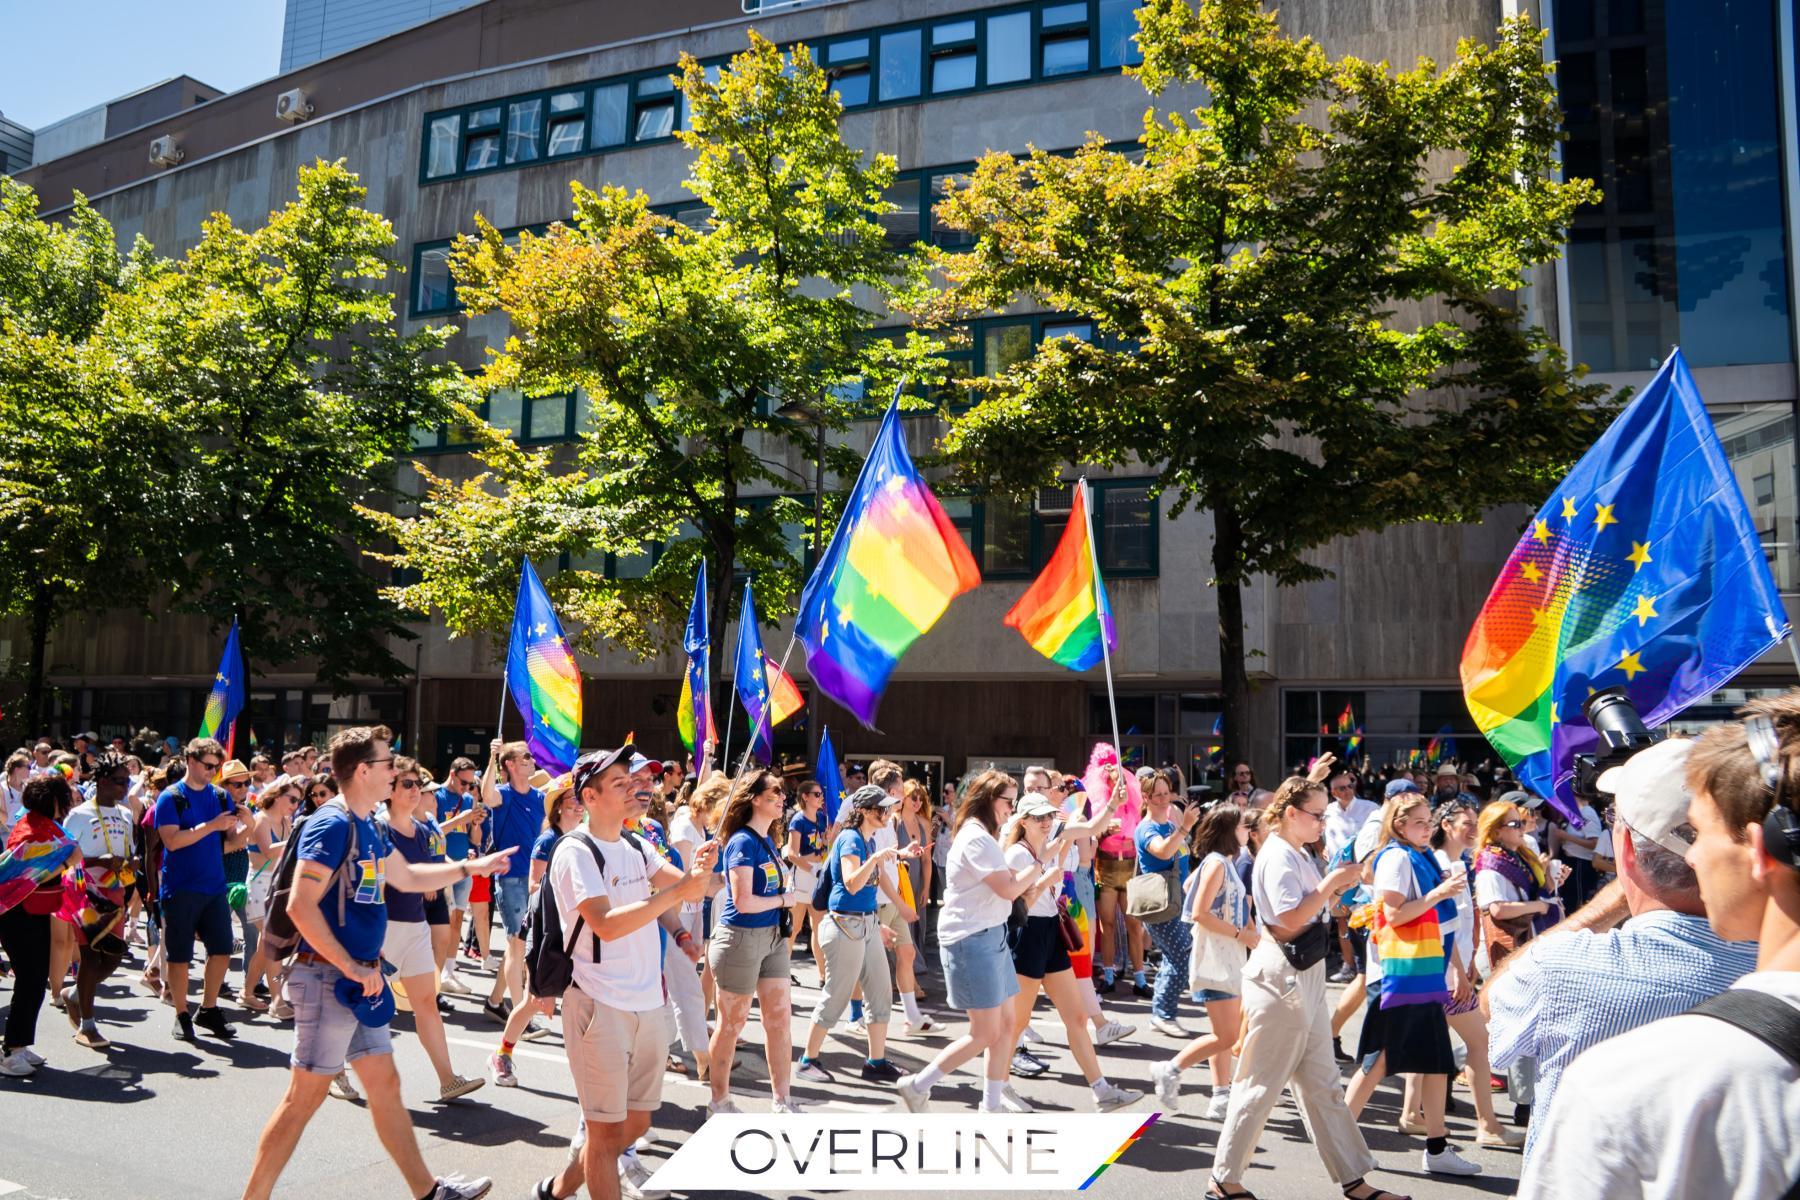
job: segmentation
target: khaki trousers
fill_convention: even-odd
[[[1293,1088],[1306,1128],[1332,1180],[1340,1186],[1350,1184],[1378,1167],[1345,1103],[1343,1082],[1333,1055],[1323,962],[1297,973],[1266,930],[1243,971],[1243,1018],[1246,1030],[1243,1053],[1236,1066],[1227,1113],[1212,1168],[1212,1178],[1225,1185],[1239,1186],[1265,1124],[1284,1087]]]

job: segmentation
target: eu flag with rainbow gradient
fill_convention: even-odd
[[[706,563],[703,558],[699,564],[683,645],[687,659],[678,711],[678,731],[688,750],[700,758],[702,746],[716,737],[710,700],[710,641],[708,632]]]
[[[507,659],[507,684],[527,728],[525,739],[538,765],[554,775],[569,772],[578,756],[582,729],[581,678],[572,652],[549,599],[529,559],[523,561]]]
[[[1597,690],[1622,687],[1649,726],[1657,726],[1716,689],[1790,634],[1790,626],[1758,534],[1709,415],[1681,353],[1675,350],[1646,389],[1631,402],[1538,511],[1505,565],[1468,637],[1460,666],[1465,698],[1476,725],[1509,764],[1522,784],[1574,818],[1573,755],[1593,750],[1598,738],[1583,716],[1583,703]]]
[[[235,757],[235,722],[246,701],[247,691],[243,676],[244,665],[241,653],[238,622],[234,619],[228,633],[214,681],[204,708],[197,738],[224,739],[227,759]]]
[[[830,543],[802,594],[795,634],[806,647],[808,668],[817,686],[870,727],[888,681],[901,655],[940,618],[953,598],[979,585],[981,575],[962,537],[912,463],[904,441],[896,393],[879,428]]]

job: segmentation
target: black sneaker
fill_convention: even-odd
[[[861,1069],[861,1077],[867,1081],[889,1084],[897,1082],[904,1074],[888,1060],[884,1058],[877,1061],[865,1061]]]
[[[190,1012],[183,1011],[176,1014],[175,1022],[171,1033],[176,1039],[190,1042],[194,1040],[194,1018]]]
[[[234,990],[228,982],[222,981],[218,992],[220,999],[233,1000],[237,998]]]
[[[1339,1037],[1334,1036],[1332,1042],[1334,1057],[1339,1064],[1347,1064],[1357,1060],[1344,1050]]]
[[[1139,984],[1134,981],[1132,988],[1132,992],[1137,998],[1147,1000],[1154,998],[1154,991],[1153,987],[1147,984]]]
[[[223,1012],[217,1006],[201,1008],[193,1019],[193,1024],[202,1028],[222,1039],[229,1040],[234,1038],[237,1034],[235,1027],[228,1022]]]
[[[1029,1052],[1019,1048],[1013,1054],[1010,1067],[1011,1073],[1023,1078],[1036,1078],[1048,1072],[1049,1066]]]
[[[510,998],[503,998],[499,1005],[489,1001],[483,1001],[483,1010],[491,1017],[503,1025],[507,1022],[510,1016],[511,1008]]]
[[[1107,970],[1102,973],[1098,991],[1103,994],[1112,992],[1115,988],[1116,984],[1115,974],[1112,970]]]
[[[443,1014],[453,1014],[455,1010],[445,997],[440,995],[435,998],[438,1011]]]
[[[534,1194],[534,1200],[558,1200],[551,1186],[556,1176],[549,1176],[537,1183]]]

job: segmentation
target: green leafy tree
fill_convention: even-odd
[[[367,507],[391,502],[395,462],[410,451],[412,428],[443,421],[468,388],[463,374],[437,354],[453,331],[437,327],[402,337],[395,329],[389,254],[395,239],[387,220],[361,206],[367,192],[341,163],[318,163],[299,172],[296,197],[256,229],[241,228],[220,212],[208,219],[194,248],[109,303],[98,332],[117,356],[129,384],[156,404],[173,430],[164,499],[172,501],[156,566],[177,610],[203,614],[218,628],[238,619],[246,660],[255,665],[308,661],[321,679],[340,684],[357,675],[397,679],[411,669],[392,652],[392,640],[414,636],[362,555],[380,532]]]
[[[28,625],[24,704],[15,714],[16,728],[28,736],[41,730],[45,703],[45,654],[50,634],[62,617],[141,602],[145,553],[155,543],[157,502],[145,493],[162,477],[160,461],[168,430],[162,414],[133,388],[96,334],[109,304],[155,269],[141,243],[129,258],[120,255],[112,228],[79,194],[64,221],[40,221],[34,191],[0,175],[0,614],[25,617]]]
[[[1496,504],[1537,499],[1595,437],[1615,411],[1600,389],[1580,383],[1544,330],[1522,323],[1514,297],[1530,268],[1555,258],[1572,211],[1598,194],[1589,180],[1558,182],[1554,156],[1561,125],[1540,33],[1522,19],[1503,24],[1491,46],[1465,42],[1445,69],[1427,61],[1400,73],[1348,57],[1332,62],[1312,40],[1288,37],[1258,0],[1152,0],[1140,11],[1141,80],[1154,99],[1172,84],[1192,86],[1207,99],[1191,110],[1149,108],[1138,153],[1091,140],[1074,154],[991,155],[938,209],[940,220],[975,237],[968,253],[940,257],[949,287],[925,316],[943,322],[1024,297],[1092,318],[1104,336],[1092,344],[1062,338],[998,377],[974,381],[979,402],[956,422],[944,448],[972,481],[1020,491],[1054,477],[1061,463],[1140,464],[1153,470],[1176,515],[1191,505],[1211,514],[1227,754],[1240,754],[1248,687],[1241,586],[1258,573],[1289,586],[1323,576],[1306,554],[1336,538],[1409,521],[1476,521]]]
[[[701,558],[713,583],[710,620],[716,645],[727,625],[733,567],[754,573],[765,619],[793,610],[804,563],[787,530],[809,523],[808,504],[788,497],[766,504],[753,496],[813,491],[821,476],[787,466],[794,460],[841,473],[854,473],[860,457],[825,438],[868,410],[861,381],[878,392],[932,359],[935,344],[913,334],[900,343],[870,338],[884,299],[923,285],[921,263],[890,248],[878,218],[893,207],[881,198],[896,173],[891,156],[866,157],[839,137],[840,100],[804,48],[789,56],[753,32],[750,47],[712,81],[700,64],[684,56],[679,80],[689,118],[681,139],[695,154],[686,188],[710,210],[702,227],[655,214],[644,194],[572,184],[572,218],[511,244],[478,217],[479,235],[459,241],[450,261],[460,297],[471,313],[505,312],[513,333],[487,365],[483,386],[517,388],[530,396],[585,391],[592,414],[574,449],[525,451],[491,429],[477,429],[480,475],[460,483],[428,473],[417,517],[373,516],[400,547],[389,560],[416,573],[417,581],[391,593],[411,609],[440,612],[456,634],[506,629],[522,555],[542,565],[661,549],[640,579],[611,578],[582,567],[547,572],[546,586],[589,650],[606,641],[646,657],[677,640]]]

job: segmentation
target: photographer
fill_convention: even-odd
[[[1517,1194],[1527,1200],[1572,1196],[1788,1196],[1800,1173],[1800,839],[1800,690],[1747,706],[1748,721],[1715,727],[1693,743],[1686,762],[1691,849],[1687,852],[1713,933],[1732,941],[1759,939],[1756,971],[1693,1012],[1645,1024],[1589,1050],[1565,1072]],[[1619,796],[1620,821],[1633,832],[1618,842],[1622,860],[1647,832]]]
[[[1600,775],[1596,786],[1613,795],[1621,832],[1617,840],[1622,877],[1576,914],[1506,959],[1481,997],[1490,1020],[1493,1065],[1502,1071],[1524,1057],[1538,1061],[1534,1100],[1539,1107],[1551,1103],[1564,1070],[1588,1047],[1624,1031],[1680,1012],[1726,988],[1754,967],[1755,943],[1725,941],[1709,927],[1695,874],[1686,860],[1692,844],[1690,794],[1682,779],[1694,742],[1671,739],[1651,746]],[[1526,1152],[1530,1157],[1548,1122],[1530,1124]]]

